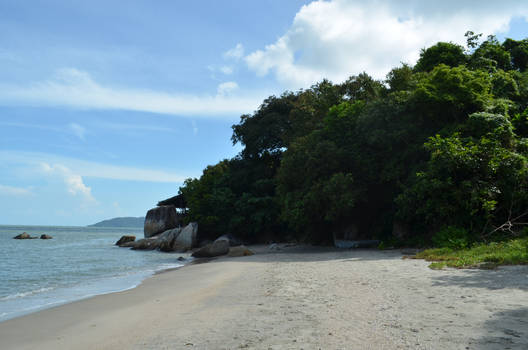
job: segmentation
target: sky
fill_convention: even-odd
[[[160,200],[176,195],[185,178],[198,177],[206,166],[236,155],[242,147],[231,143],[232,125],[238,123],[242,114],[252,114],[266,97],[305,88],[325,78],[337,83],[364,71],[377,79],[383,79],[390,69],[404,63],[415,64],[421,49],[443,40],[465,45],[464,33],[468,30],[504,38],[522,39],[528,36],[528,1],[492,1],[450,0],[434,1],[274,0],[114,1],[0,0],[0,225],[86,225],[117,216],[142,216]]]

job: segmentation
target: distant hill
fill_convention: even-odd
[[[145,219],[144,217],[117,217],[119,218],[114,218],[102,221],[91,225],[87,225],[90,227],[143,227]]]

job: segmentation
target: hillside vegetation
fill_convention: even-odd
[[[478,242],[498,241],[523,235],[523,228],[528,219],[528,39],[517,41],[508,38],[501,44],[493,35],[484,40],[468,31],[467,35],[468,49],[452,43],[442,42],[423,50],[415,67],[405,64],[391,70],[384,81],[377,81],[364,72],[337,85],[325,80],[307,89],[268,97],[254,113],[241,116],[240,122],[233,126],[232,142],[244,146],[239,155],[207,167],[200,178],[188,179],[180,189],[188,207],[187,221],[199,221],[201,232],[212,238],[228,232],[250,242],[273,240],[297,240],[319,244],[331,243],[334,237],[353,239],[380,239],[387,245],[407,244],[445,246],[463,248]]]
[[[116,218],[109,219],[96,223],[88,226],[90,227],[143,227],[145,219],[144,217],[120,217]]]

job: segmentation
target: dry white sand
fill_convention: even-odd
[[[399,251],[334,250],[322,248],[292,247],[273,252],[264,247],[257,247],[257,255],[241,258],[221,258],[205,264],[194,265],[154,276],[135,289],[91,298],[0,323],[0,349],[9,349],[528,349],[528,266],[503,267],[496,270],[430,270],[426,262],[419,260],[403,260]]]

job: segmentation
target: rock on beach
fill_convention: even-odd
[[[230,248],[229,244],[229,240],[224,238],[220,238],[196,251],[191,256],[199,258],[210,257],[214,257],[218,256],[225,255],[229,252]]]
[[[254,255],[254,252],[249,249],[245,246],[243,245],[239,245],[241,246],[231,247],[230,248],[228,254],[229,257],[236,257],[249,256]]]

